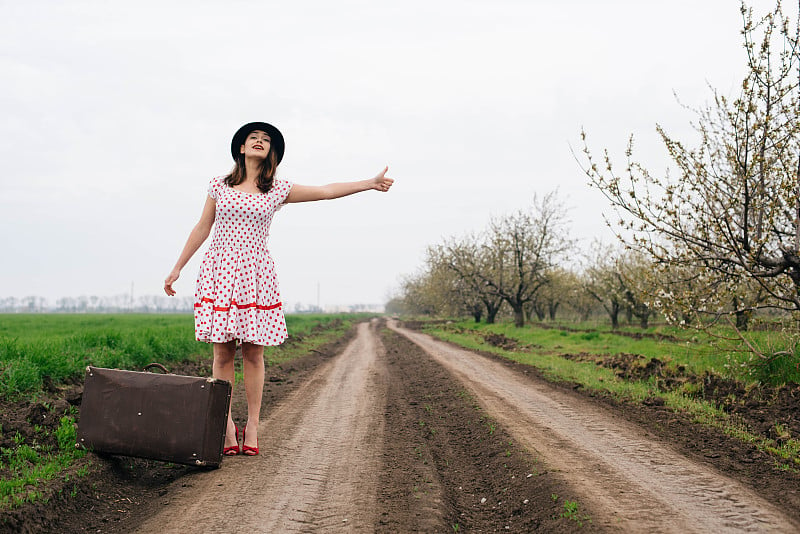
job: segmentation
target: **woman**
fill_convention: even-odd
[[[272,216],[284,204],[337,198],[372,189],[387,192],[394,181],[386,176],[387,166],[372,179],[319,186],[306,186],[283,181],[274,176],[284,153],[284,139],[279,130],[268,123],[254,122],[242,126],[233,137],[230,150],[236,165],[229,175],[212,179],[201,218],[191,232],[179,259],[165,280],[164,289],[168,296],[176,295],[172,285],[179,278],[181,270],[205,241],[214,226],[214,234],[199,271],[195,299],[195,332],[198,340],[213,343],[213,376],[234,383],[234,358],[237,341],[242,345],[243,372],[248,411],[247,421],[242,433],[242,448],[239,447],[238,430],[233,421],[229,407],[224,451],[225,455],[258,455],[257,433],[265,374],[263,354],[265,346],[280,345],[288,336],[273,261],[267,249],[267,241]]]

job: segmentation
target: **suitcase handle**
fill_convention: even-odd
[[[154,367],[160,369],[165,374],[169,374],[169,372],[165,366],[159,363],[151,363],[144,366],[142,370],[146,371]]]

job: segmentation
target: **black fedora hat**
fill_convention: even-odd
[[[271,148],[276,152],[277,163],[280,163],[284,154],[285,144],[283,136],[277,128],[270,124],[263,122],[251,122],[239,128],[232,138],[231,147],[231,155],[235,161],[240,153],[240,148],[251,131],[260,130],[266,132],[270,137]]]

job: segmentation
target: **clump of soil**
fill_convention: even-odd
[[[657,358],[650,358],[642,355],[630,353],[605,354],[601,355],[585,353],[574,354],[567,353],[559,355],[566,359],[577,361],[587,361],[592,362],[599,366],[613,370],[616,376],[626,381],[643,381],[656,378],[656,383],[662,391],[668,391],[684,384],[690,379],[686,374],[686,369],[684,365],[671,366],[668,361]]]
[[[734,415],[748,426],[751,432],[777,441],[779,445],[790,438],[800,439],[800,385],[792,384],[777,387],[762,385],[747,386],[740,382],[715,375],[707,374],[699,379],[701,388],[696,395],[721,407],[725,411]]]
[[[489,345],[509,351],[516,351],[520,345],[517,341],[502,334],[489,332],[483,335],[484,339]]]

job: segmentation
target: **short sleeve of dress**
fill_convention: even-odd
[[[277,203],[279,207],[284,203],[290,192],[292,187],[293,183],[288,181],[276,179],[273,185],[273,191],[277,199]]]
[[[220,188],[224,179],[221,175],[212,179],[209,183],[208,190],[208,194],[212,199],[217,200]]]

